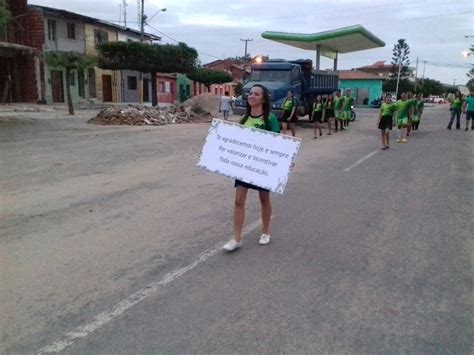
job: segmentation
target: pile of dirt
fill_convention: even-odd
[[[162,108],[156,107],[151,107],[139,105],[130,105],[126,106],[114,106],[106,108],[100,111],[97,116],[89,120],[88,123],[107,125],[161,125],[174,124],[189,123],[210,122],[213,117],[208,113],[203,112],[197,113],[187,111],[184,107],[171,106]]]
[[[199,95],[198,95],[191,98],[182,103],[181,106],[184,106],[189,113],[189,108],[192,111],[201,111],[209,113],[214,117],[218,117],[218,111],[220,99],[219,95],[208,93],[204,93]]]

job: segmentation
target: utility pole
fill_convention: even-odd
[[[416,64],[415,79],[415,93],[417,89],[417,82],[418,66],[419,59],[417,56],[416,60]]]
[[[140,25],[140,43],[143,43],[144,39],[144,24],[145,20],[144,13],[144,0],[141,0],[141,6]],[[143,74],[144,73],[140,72],[139,77],[139,103],[142,104],[143,102]]]
[[[454,77],[453,82],[453,86],[457,85],[456,84],[456,80]]]
[[[423,61],[423,73],[422,80],[422,84],[424,84],[425,74],[426,61],[427,60]]]
[[[244,58],[247,59],[247,44],[249,41],[253,41],[253,39],[240,39],[240,41],[244,41],[245,43],[245,51]]]
[[[396,98],[398,99],[399,82],[400,81],[401,69],[401,58],[399,58],[399,65],[397,78],[396,89]]]
[[[127,13],[126,9],[127,5],[127,0],[122,0],[123,19],[124,23],[124,26],[126,29],[127,25],[127,21],[126,19]]]

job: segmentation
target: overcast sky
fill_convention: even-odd
[[[386,47],[341,55],[339,59],[339,69],[348,69],[373,63],[379,60],[391,61],[393,46],[399,38],[405,38],[411,49],[410,59],[412,67],[416,67],[416,57],[420,59],[418,73],[422,76],[424,60],[444,65],[466,65],[473,62],[474,57],[464,58],[462,52],[474,43],[474,38],[464,36],[474,36],[474,2],[470,0],[378,0],[374,1],[360,0],[300,0],[296,1],[264,0],[231,1],[213,0],[145,0],[145,13],[150,17],[161,8],[166,8],[167,12],[160,12],[151,21],[145,31],[162,36],[164,43],[175,43],[174,40],[181,41],[197,49],[202,63],[244,54],[244,43],[239,39],[250,38],[254,40],[247,44],[250,55],[264,54],[274,58],[296,59],[301,58],[311,58],[314,62],[315,53],[280,44],[262,38],[261,33],[265,31],[312,33],[360,24],[386,43]],[[30,0],[29,3],[59,8],[117,23],[119,19],[121,0]],[[426,64],[425,77],[436,79],[451,85],[455,79],[457,84],[465,84],[468,79],[466,75],[467,69]],[[127,0],[127,26],[138,28],[137,0]],[[332,60],[322,59],[322,68],[332,68]]]

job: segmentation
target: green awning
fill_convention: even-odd
[[[316,46],[320,44],[320,55],[333,59],[336,57],[336,53],[347,53],[380,47],[384,47],[385,43],[362,26],[356,25],[350,27],[310,34],[291,33],[267,31],[261,34],[263,38],[271,40],[298,48],[308,50],[316,50]]]

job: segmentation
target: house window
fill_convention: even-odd
[[[170,84],[170,90],[171,94],[174,94],[174,84],[172,81]]]
[[[68,39],[76,39],[75,28],[75,24],[73,23],[67,23],[67,33]]]
[[[127,86],[128,90],[137,90],[137,77],[133,76],[127,76]]]
[[[56,21],[54,20],[48,20],[48,39],[51,41],[56,41],[56,36],[57,38],[56,31]]]
[[[163,82],[159,82],[159,92],[164,93],[165,91],[165,83]]]
[[[94,30],[94,33],[95,43],[99,43],[108,42],[108,32],[99,30]]]

